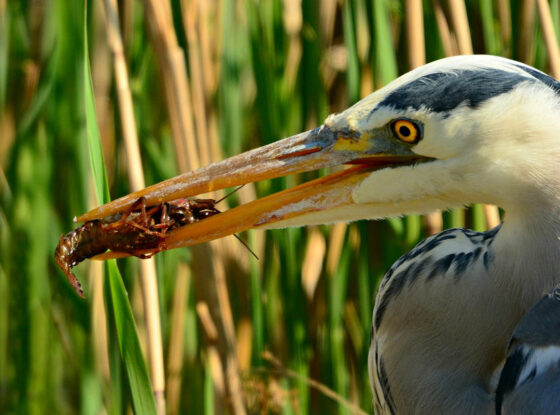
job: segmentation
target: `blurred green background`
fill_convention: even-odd
[[[132,98],[141,162],[147,185],[321,124],[327,114],[341,110],[415,66],[457,53],[490,53],[521,60],[547,72],[554,66],[540,29],[546,12],[536,1],[304,0],[121,0],[117,1],[0,0],[0,412],[75,414],[149,412],[152,406],[134,401],[134,385],[146,373],[143,364],[126,357],[128,349],[117,341],[119,312],[100,261],[87,261],[74,269],[85,288],[87,300],[79,299],[52,259],[60,236],[75,227],[71,219],[97,205],[86,130],[99,129],[111,197],[116,198],[130,192],[134,177],[126,150],[126,111],[118,105],[123,93]],[[202,247],[165,252],[155,256],[157,290],[148,288],[137,259],[118,260],[121,270],[160,412],[177,413],[349,413],[372,410],[367,368],[371,313],[378,279],[399,256],[432,231],[456,225],[482,229],[497,219],[480,206],[431,216],[241,234],[261,259],[257,261],[233,237]],[[247,186],[218,206],[222,209],[318,176],[314,173]],[[150,317],[161,324],[162,351],[152,344],[154,332],[147,323]],[[115,77],[114,58],[126,61],[128,86]],[[85,99],[95,98],[97,119],[87,125]],[[559,1],[549,1],[549,16],[558,31]],[[93,97],[87,88],[86,67],[93,78]],[[89,51],[90,65],[85,61],[85,32]],[[159,309],[147,300],[151,294],[159,302]],[[125,321],[125,327],[134,332],[134,324]]]

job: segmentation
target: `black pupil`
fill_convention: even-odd
[[[401,136],[406,137],[410,136],[411,132],[410,128],[406,126],[400,126],[399,128],[399,132]]]

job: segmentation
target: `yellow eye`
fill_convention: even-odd
[[[420,138],[420,133],[419,129],[417,125],[411,121],[407,119],[398,119],[392,123],[392,129],[396,137],[400,140],[406,143],[412,144],[417,142]]]

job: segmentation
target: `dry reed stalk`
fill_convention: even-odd
[[[211,161],[215,162],[223,159],[222,150],[220,146],[219,137],[218,118],[215,109],[211,106],[208,116],[208,124],[210,143],[210,153]],[[254,186],[245,186],[244,190],[247,187],[251,188]],[[243,192],[241,188],[240,197]]]
[[[93,86],[93,90],[95,98],[95,107],[97,118],[97,123],[100,134],[101,144],[109,182],[114,174],[110,167],[114,165],[115,153],[115,120],[114,107],[111,95],[111,89],[113,81],[113,73],[110,65],[111,59],[111,51],[108,44],[107,33],[105,26],[105,14],[103,2],[95,2],[93,5],[93,13],[92,13],[95,37],[92,42],[94,46],[92,51],[92,55],[90,61]],[[95,190],[92,183],[91,188],[91,194],[95,196]],[[97,201],[90,201],[92,209]]]
[[[437,211],[423,215],[423,223],[425,231],[428,235],[433,235],[442,231],[443,227],[443,220],[441,211]]]
[[[245,414],[237,357],[239,351],[235,334],[235,327],[231,308],[226,280],[226,273],[223,258],[221,252],[233,250],[231,245],[236,242],[231,237],[225,240],[212,242],[200,249],[206,251],[204,257],[195,257],[195,261],[201,261],[204,269],[201,273],[195,273],[195,278],[199,281],[198,286],[208,275],[212,276],[211,280],[217,293],[217,303],[209,303],[217,306],[219,312],[217,318],[222,328],[219,348],[222,352],[223,365],[226,371],[226,381],[229,398],[234,414]],[[196,25],[198,12],[198,4],[196,0],[187,5],[183,3],[183,20],[189,46],[189,62],[191,70],[191,76],[194,94],[193,103],[195,125],[197,133],[197,144],[199,151],[199,159],[205,164],[210,163],[209,134],[205,109],[206,101],[204,94],[202,73],[205,68],[201,68],[200,49]]]
[[[422,0],[406,0],[406,9],[407,43],[409,66],[411,70],[426,63],[425,52],[425,39],[423,17]],[[442,212],[438,211],[423,216],[423,222],[428,234],[432,235],[441,231],[443,226]]]
[[[228,342],[235,342],[235,333],[230,333],[228,329],[233,329],[233,315],[222,312],[225,310],[230,311],[229,298],[227,294],[227,287],[224,281],[218,281],[217,299],[216,303],[219,303],[219,313],[213,312],[208,308],[208,303],[204,302],[199,302],[196,308],[198,314],[209,344],[208,349],[209,357],[214,357],[211,362],[212,374],[216,393],[221,395],[217,401],[217,405],[224,405],[225,400],[228,400],[234,414],[245,414],[246,412],[242,397],[243,396],[238,364],[237,360],[237,356],[233,357],[230,353],[236,353],[236,348],[230,344],[226,345],[227,359],[222,359],[223,353],[220,349],[223,349],[223,343],[224,333]],[[222,267],[222,271],[215,272],[219,279],[225,279],[225,274]],[[214,321],[213,315],[217,314],[220,319],[217,326]],[[228,391],[228,397],[226,398],[222,391]],[[218,360],[214,356],[219,356]],[[222,362],[226,362],[224,367]],[[217,411],[219,414],[223,411]]]
[[[289,90],[293,91],[295,86],[298,74],[299,67],[301,60],[303,50],[300,36],[298,35],[296,36],[289,36],[289,43],[284,74],[283,78],[286,80],[286,84]]]
[[[102,146],[104,159],[107,165],[111,165],[114,158],[114,151],[106,151],[113,148],[114,138],[114,114],[108,97],[112,81],[112,72],[109,65],[111,52],[109,48],[105,28],[104,7],[102,2],[96,2],[92,13],[96,36],[92,53],[91,66],[92,81],[94,86],[93,90],[95,95],[95,107]],[[91,319],[94,362],[96,373],[100,373],[104,385],[110,385],[109,341],[108,337],[106,304],[104,302],[104,282],[103,261],[89,261],[88,277],[91,294]],[[90,179],[88,207],[92,208],[98,205],[93,180]]]
[[[301,271],[303,288],[308,300],[312,303],[314,296],[316,287],[322,272],[323,264],[326,251],[326,242],[324,236],[317,227],[310,227],[308,233],[308,237]]]
[[[511,56],[512,32],[511,11],[510,4],[510,0],[498,0],[497,6],[498,10],[498,14],[500,25],[500,30],[502,41],[503,48],[502,52],[504,56],[509,57]]]
[[[470,32],[464,0],[449,0],[449,7],[454,29],[457,39],[460,54],[472,54],[473,50],[471,40]]]
[[[188,134],[196,144],[198,151],[194,155],[197,161],[191,168],[195,168],[222,159],[221,154],[215,159],[216,149],[220,147],[218,137],[213,138],[207,111],[208,103],[211,99],[217,85],[216,76],[211,76],[218,71],[212,64],[211,51],[212,44],[209,39],[208,31],[205,25],[199,23],[202,17],[205,21],[210,19],[209,3],[196,0],[188,1],[182,0],[181,5],[183,25],[188,43],[188,61],[191,75],[190,82],[192,89],[192,95],[187,89],[185,99],[191,100],[189,110],[194,116],[189,129],[192,134]],[[216,191],[214,197],[218,198],[222,195],[223,191]],[[219,35],[215,42],[220,43]]]
[[[214,413],[219,414],[226,413],[225,407],[226,395],[226,388],[224,376],[225,373],[220,355],[216,346],[212,344],[209,344],[206,350],[208,363],[209,364],[213,383],[214,397]]]
[[[2,196],[4,192],[9,193],[7,194],[11,193],[9,185],[3,169],[2,165],[4,164],[0,163],[0,196]]]
[[[142,165],[138,143],[131,94],[128,81],[128,75],[119,25],[119,20],[116,0],[105,0],[105,7],[107,22],[107,38],[113,57],[114,72],[119,108],[121,117],[123,137],[127,159],[127,165],[131,190],[134,191],[145,187]]]
[[[350,360],[348,366],[350,383],[349,388],[349,400],[359,406],[361,396],[363,390],[360,381],[362,377],[361,367],[359,373],[357,373],[356,368],[354,361]]]
[[[192,0],[188,2],[184,0],[181,3],[183,23],[189,48],[188,58],[189,66],[191,70],[192,100],[196,133],[196,141],[199,152],[200,165],[206,165],[213,161],[211,146],[211,136],[210,127],[207,121],[207,113],[206,108],[208,103],[212,97],[206,94],[210,92],[203,87],[205,82],[203,74],[206,72],[212,72],[212,68],[204,68],[201,53],[202,45],[200,45],[199,28],[201,3],[197,0]],[[223,241],[211,243],[214,261],[223,261],[222,253],[234,251],[237,247],[232,239],[229,238]],[[213,198],[221,198],[225,192],[220,190],[213,193]],[[225,199],[224,204],[229,203]],[[224,249],[219,248],[225,245]]]
[[[206,337],[209,343],[214,343],[218,341],[219,335],[216,325],[213,320],[210,312],[207,303],[203,302],[198,302],[196,305],[196,310],[202,327]]]
[[[483,205],[483,208],[485,217],[486,225],[488,229],[491,229],[499,225],[501,221],[499,213],[498,207],[493,205]]]
[[[535,0],[524,0],[522,3],[519,19],[519,35],[518,48],[519,60],[525,63],[531,64],[534,48],[534,35],[533,35],[535,16]]]
[[[120,25],[122,36],[122,42],[125,50],[127,49],[131,41],[134,28],[134,16],[135,0],[120,0]]]
[[[325,56],[321,65],[321,69],[323,81],[326,90],[330,90],[332,86],[338,71],[346,70],[346,49],[340,45],[333,45],[333,39],[336,20],[337,0],[325,0],[320,2],[319,10],[319,14],[321,25],[320,33],[325,47]],[[342,59],[341,55],[345,56]]]
[[[200,167],[200,160],[195,140],[189,84],[183,52],[178,45],[170,9],[168,3],[154,0],[145,0],[146,17],[153,37],[164,80],[169,113],[174,139],[178,154],[186,154],[187,158],[179,158],[179,165],[182,172]],[[225,379],[234,414],[244,414],[239,375],[237,371],[235,336],[225,281],[225,277],[217,275],[217,269],[223,269],[221,262],[214,263],[214,253],[211,244],[192,246],[193,262],[193,274],[197,297],[202,298],[215,309],[220,332],[219,343],[220,356],[224,361],[223,367],[229,372]]]
[[[465,4],[463,0],[449,0],[450,11],[455,32],[457,36],[460,54],[472,54],[473,50]],[[499,212],[497,206],[488,205],[484,205],[483,208],[487,225],[490,228],[497,226],[500,222]]]
[[[0,113],[0,137],[2,137],[2,140],[0,140],[0,171],[6,164],[7,154],[9,154],[9,149],[11,149],[15,138],[15,134],[16,128],[15,124],[14,115],[12,111],[9,107],[5,107]],[[0,193],[1,195],[2,185],[0,181]],[[0,179],[2,175],[0,172]]]
[[[283,19],[285,31],[289,37],[289,47],[284,76],[290,88],[294,88],[301,59],[302,52],[301,33],[303,21],[301,2],[297,0],[284,0],[284,6]],[[317,283],[320,276],[326,250],[326,243],[324,238],[320,231],[315,227],[311,227],[308,233],[308,239],[302,267],[302,283],[307,296],[308,300],[312,301]],[[306,120],[316,125],[316,120]]]
[[[407,47],[410,70],[423,65],[424,65],[426,60],[425,55],[425,43],[422,4],[422,0],[406,0],[405,6]]]
[[[214,409],[215,413],[223,413],[226,396],[225,372],[222,364],[222,360],[216,344],[219,337],[218,330],[213,320],[210,312],[207,303],[203,302],[198,302],[196,306],[196,311],[208,346],[206,350],[207,354],[208,364],[210,368],[214,390]]]
[[[219,137],[218,121],[215,106],[209,105],[216,93],[220,67],[220,60],[215,57],[220,54],[223,35],[223,26],[221,25],[217,16],[221,16],[222,1],[218,7],[216,0],[207,0],[202,2],[198,2],[198,18],[194,21],[203,23],[197,23],[198,35],[198,47],[200,65],[202,77],[203,89],[203,101],[206,107],[206,131],[205,133],[207,141],[205,145],[208,149],[209,156],[209,163],[220,161],[223,157]],[[243,204],[244,203],[255,198],[244,199],[243,194],[249,189],[253,189],[253,184],[248,184],[238,193]],[[223,190],[214,192],[215,198],[221,198],[224,194]],[[227,253],[235,245],[226,239]],[[211,37],[209,28],[216,28],[218,33],[213,33]],[[225,200],[226,205],[230,204]]]
[[[323,38],[323,43],[326,45],[332,45],[332,41],[334,33],[334,29],[336,21],[337,0],[322,0],[319,4],[319,14],[321,25],[321,34]]]
[[[364,345],[363,328],[355,306],[355,303],[351,302],[346,302],[344,306],[343,316],[344,324],[345,328],[348,333],[350,341],[355,351],[358,356],[362,353],[362,349]]]
[[[369,59],[369,54],[371,47],[371,32],[367,18],[367,14],[365,10],[361,10],[364,5],[363,3],[358,3],[358,13],[356,21],[356,35],[358,43],[357,48],[361,69],[360,86],[360,98],[364,98],[373,92],[374,88],[374,76],[371,67],[371,59]]]
[[[245,405],[243,399],[243,392],[241,378],[239,374],[239,368],[236,354],[233,359],[231,355],[230,355],[226,362],[227,365],[225,371],[230,392],[229,396],[233,409],[234,414],[239,415],[246,413]]]
[[[147,0],[144,3],[146,17],[160,66],[164,83],[164,88],[169,116],[174,139],[176,159],[181,172],[192,170],[199,165],[196,146],[194,142],[194,130],[190,96],[183,53],[178,44],[173,27],[171,12],[168,2],[159,2]],[[170,340],[169,347],[175,350],[183,350],[183,327],[179,327],[179,333]],[[176,296],[186,298],[187,288],[180,282],[182,278],[180,268],[177,275]],[[178,407],[178,398],[175,397],[176,389],[180,389],[181,378],[174,378],[173,389],[170,396],[174,398],[172,410]],[[169,357],[168,365],[174,367],[182,367],[182,355],[174,354]],[[173,319],[181,318],[176,314],[184,311],[182,310],[174,309]]]
[[[445,56],[453,56],[458,54],[458,48],[457,41],[451,32],[443,9],[439,0],[432,0],[433,11],[435,16],[442,44],[444,50]]]
[[[347,69],[347,52],[345,46],[341,45],[326,45],[325,56],[322,63],[320,65],[321,73],[325,90],[330,91],[334,84],[338,72],[345,72]],[[331,103],[331,112],[333,109],[333,105],[341,105],[336,102]]]
[[[231,403],[234,414],[239,415],[246,413],[242,397],[243,397],[242,388],[237,358],[237,350],[234,323],[226,280],[226,276],[224,264],[220,261],[214,262],[214,275],[218,301],[214,303],[218,305],[219,316],[222,327],[221,346],[225,348],[225,372],[229,395],[229,399]]]
[[[144,0],[145,14],[151,34],[162,75],[168,111],[176,149],[176,155],[180,171],[185,172],[201,167],[197,155],[198,151],[194,139],[194,127],[192,117],[192,110],[188,80],[183,50],[179,47],[173,27],[173,22],[169,2],[160,2],[156,0]]]
[[[162,75],[163,80],[168,112],[174,140],[176,160],[181,172],[186,172],[198,166],[196,146],[194,142],[194,130],[185,63],[182,50],[179,48],[173,27],[171,12],[168,2],[144,1],[145,17],[147,21]],[[170,411],[176,411],[179,404],[181,374],[173,371],[169,375],[173,382],[168,396],[172,399]],[[175,298],[187,298],[187,288],[184,284],[181,267],[177,270],[176,291]],[[183,327],[179,327],[179,331],[171,337],[169,346],[170,350],[183,350]],[[172,353],[168,359],[168,367],[183,367],[183,355],[178,353]],[[179,319],[184,311],[174,307],[172,321]]]
[[[216,37],[210,33],[210,28],[215,28],[220,24],[217,17],[221,11],[222,1],[219,5],[217,0],[206,0],[199,4],[200,22],[198,26],[199,30],[200,46],[200,50],[203,72],[205,96],[208,97],[213,96],[217,88],[220,61],[216,58],[219,54],[221,47],[221,37]]]
[[[283,0],[283,20],[285,32],[289,39],[288,51],[287,54],[283,77],[290,91],[294,89],[297,78],[299,66],[301,61],[302,53],[303,49],[300,35],[303,23],[303,19],[300,0]]]
[[[239,363],[239,370],[243,372],[247,372],[250,370],[252,350],[253,336],[253,325],[251,319],[244,317],[240,320],[238,325],[237,334],[237,341],[238,345],[237,350],[237,360]]]
[[[537,0],[537,5],[540,18],[543,36],[547,50],[549,59],[550,72],[555,78],[560,79],[560,53],[556,36],[554,29],[554,26],[551,14],[550,6],[547,0]]]
[[[191,77],[190,76],[192,96],[191,94],[195,123],[195,128],[196,132],[195,136],[199,153],[199,158],[201,165],[206,165],[210,163],[209,137],[207,125],[206,108],[203,71],[200,53],[199,40],[197,29],[197,22],[199,17],[198,8],[199,0],[182,0],[181,4],[183,23],[186,35],[188,46],[188,58]]]
[[[105,0],[105,7],[107,20],[108,40],[109,46],[113,55],[113,59],[119,107],[121,117],[123,136],[127,157],[127,166],[131,189],[135,191],[145,187],[135,122],[132,100],[128,80],[128,76],[119,24],[118,12],[116,0]],[[165,385],[163,355],[159,307],[157,279],[153,260],[141,261],[141,276],[147,333],[148,353],[153,392],[159,414],[165,414],[165,398],[164,393]]]
[[[185,312],[189,295],[190,277],[190,270],[186,264],[180,263],[178,267],[171,315],[171,324],[168,353],[167,362],[167,379],[166,398],[168,414],[173,415],[179,412],[181,386],[184,355],[183,346],[183,333],[185,318]]]
[[[104,286],[103,266],[103,262],[99,261],[89,261],[89,284],[91,291],[92,304],[91,305],[91,318],[93,346],[95,360],[94,365],[96,369],[96,373],[100,373],[105,384],[110,384],[110,369],[108,349],[107,319],[104,301],[103,284]]]
[[[361,74],[360,87],[360,97],[363,98],[371,94],[374,88],[374,81],[373,83],[374,77],[369,62],[365,62],[362,66]]]
[[[364,3],[360,2],[356,2],[355,26],[356,36],[356,48],[358,59],[362,65],[368,63],[369,63],[369,53],[371,46],[372,37],[368,20],[368,14]]]
[[[338,264],[339,263],[345,236],[348,225],[345,223],[338,223],[333,225],[329,241],[329,249],[327,255],[326,269],[328,277],[331,277],[335,275]]]

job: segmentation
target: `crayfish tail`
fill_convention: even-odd
[[[84,292],[81,284],[70,268],[67,273],[66,271],[65,274],[69,282],[75,291],[81,298],[85,298]]]
[[[55,254],[55,258],[58,266],[63,272],[67,278],[67,279],[75,291],[81,298],[85,298],[84,292],[81,284],[75,275],[72,271],[72,267],[68,263],[64,261],[64,258],[56,256]]]
[[[65,275],[67,279],[75,291],[81,298],[85,298],[84,292],[81,284],[75,275],[72,271],[72,262],[69,256],[68,247],[67,247],[65,235],[63,235],[60,240],[55,252],[54,258],[58,266]]]

